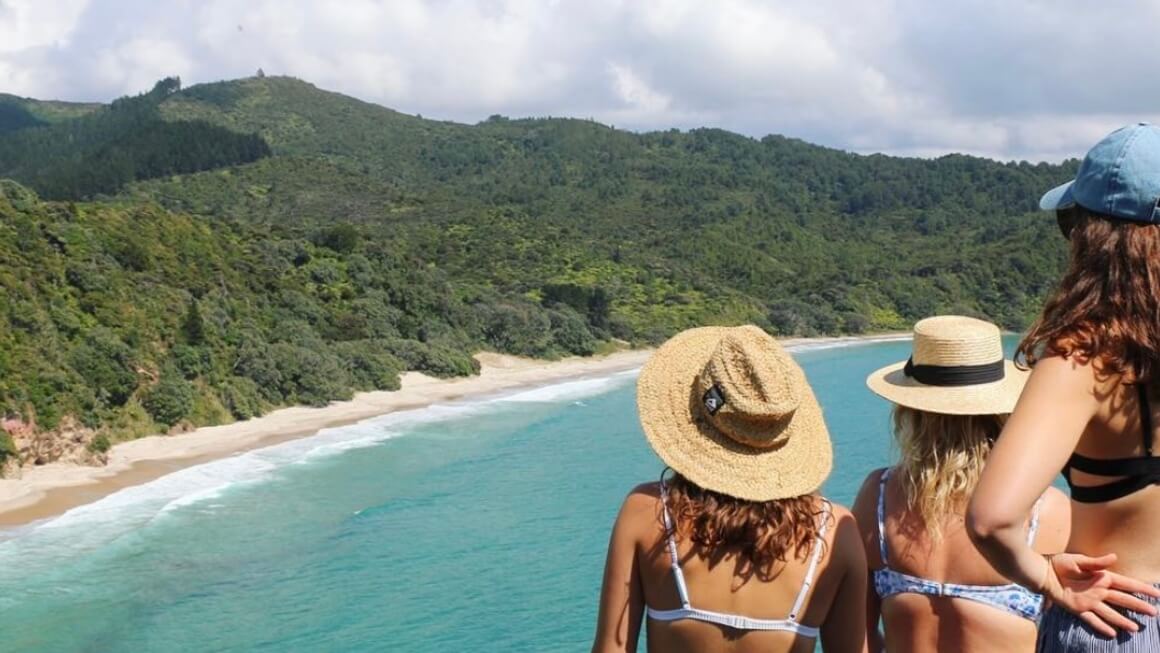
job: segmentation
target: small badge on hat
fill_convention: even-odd
[[[715,415],[726,403],[724,395],[718,385],[714,384],[704,394],[702,398],[704,405],[710,416]]]

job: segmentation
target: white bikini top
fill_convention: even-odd
[[[670,610],[656,610],[651,607],[646,607],[648,617],[658,621],[673,621],[688,619],[711,623],[740,630],[769,631],[783,631],[810,638],[817,638],[820,629],[802,624],[798,620],[816,573],[831,512],[831,502],[823,499],[824,505],[821,526],[814,545],[805,577],[787,619],[757,619],[744,616],[699,609],[691,606],[686,583],[680,564],[675,539],[673,522],[667,507],[667,490],[662,482],[661,494],[663,517],[672,572],[681,602],[681,608]]]

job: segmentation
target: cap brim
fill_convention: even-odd
[[[785,445],[767,449],[752,448],[730,439],[701,417],[699,399],[694,390],[695,381],[728,329],[715,327],[701,327],[682,332],[659,347],[642,368],[637,385],[637,403],[642,428],[651,447],[666,464],[698,486],[738,498],[753,501],[765,501],[805,495],[817,490],[832,470],[832,447],[819,404],[799,367],[795,367],[799,383],[803,384],[801,401],[786,431]]]
[[[992,383],[957,387],[931,386],[920,383],[904,373],[905,362],[896,363],[877,370],[867,377],[866,384],[872,392],[896,404],[929,412],[954,415],[978,415],[1007,414],[1013,411],[1030,372],[1018,368],[1012,361],[1006,361],[1004,379]]]
[[[1076,205],[1072,190],[1074,184],[1074,180],[1065,183],[1050,190],[1042,196],[1039,205],[1041,210],[1046,211],[1052,211],[1071,208]]]

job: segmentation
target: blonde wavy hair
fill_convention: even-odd
[[[983,469],[986,459],[1008,416],[1003,415],[951,415],[924,411],[896,405],[892,413],[894,433],[901,454],[897,470],[909,508],[921,517],[930,536],[937,541],[941,538],[941,525],[947,516],[962,513]]]

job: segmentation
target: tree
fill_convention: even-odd
[[[194,393],[192,385],[174,370],[166,370],[162,374],[158,383],[149,390],[144,399],[143,404],[146,410],[157,423],[167,427],[171,427],[179,423],[189,415],[193,408]]]
[[[182,319],[181,332],[184,339],[187,344],[195,346],[205,343],[205,324],[200,312],[198,301],[194,299],[189,302],[183,321]]]

